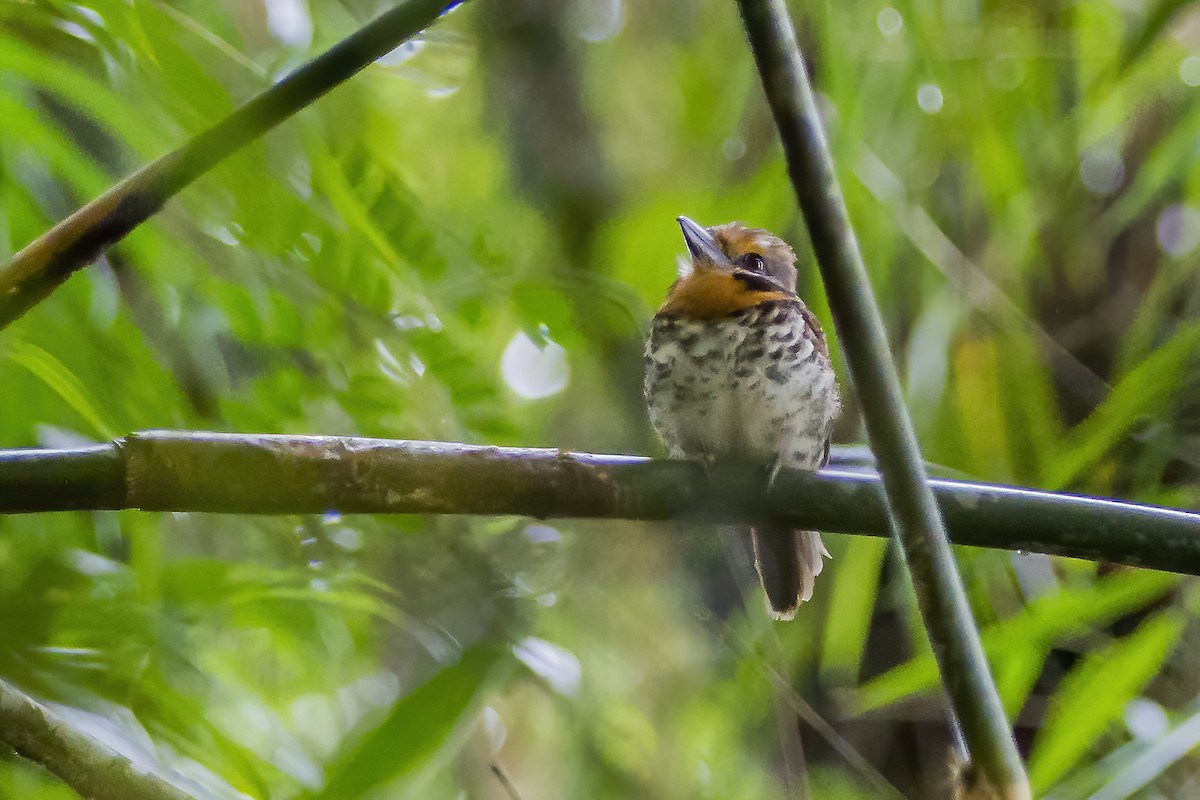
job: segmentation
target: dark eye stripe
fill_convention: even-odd
[[[759,291],[782,292],[787,291],[784,287],[772,278],[763,274],[743,269],[738,269],[733,272],[733,277],[751,289]]]

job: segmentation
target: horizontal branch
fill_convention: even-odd
[[[76,730],[51,711],[9,684],[0,680],[0,742],[22,757],[40,765],[85,798],[121,798],[125,800],[192,800],[190,795],[133,763],[101,742]]]
[[[762,473],[721,464],[708,471],[696,463],[564,451],[359,438],[153,431],[133,434],[108,445],[71,450],[0,450],[0,513],[125,509],[253,514],[360,513],[421,513],[658,520],[687,519],[726,523],[773,519],[801,528],[881,536],[890,534],[880,480],[874,474],[841,466],[836,455],[832,467],[817,473],[783,470],[768,493]],[[932,480],[932,486],[954,543],[1076,557],[1200,575],[1200,514],[1109,500],[950,480]]]

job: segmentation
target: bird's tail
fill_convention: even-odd
[[[814,531],[797,531],[768,528],[751,529],[756,568],[767,595],[769,612],[776,620],[789,620],[794,617],[800,603],[807,601],[812,597],[816,577],[822,571],[824,558],[829,556],[818,533]]]

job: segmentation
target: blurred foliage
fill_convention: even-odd
[[[640,337],[682,250],[672,218],[741,219],[785,234],[801,252],[801,291],[828,327],[828,315],[733,4],[475,0],[214,171],[0,336],[0,446],[66,446],[151,427],[346,434],[652,452],[638,397]],[[785,783],[769,670],[777,670],[873,769],[908,797],[943,796],[951,759],[944,705],[903,572],[881,542],[830,536],[834,558],[812,603],[792,625],[771,626],[749,586],[741,538],[631,524],[534,524],[514,519],[253,518],[102,513],[0,518],[0,675],[68,711],[72,722],[201,797],[508,797],[493,762],[525,797],[784,797]],[[1200,104],[1200,14],[1181,2],[1056,4],[913,2],[794,4],[850,206],[883,308],[927,458],[976,478],[1200,508]],[[6,257],[126,173],[178,145],[295,66],[354,30],[386,4],[372,0],[0,0],[0,257]],[[1200,691],[1200,595],[1193,580],[1048,558],[964,550],[959,558],[1008,709],[1039,788],[1056,798],[1183,797],[1200,793],[1200,761],[1190,753]],[[877,797],[879,779],[802,725],[812,793],[821,798]],[[56,798],[71,794],[20,760],[0,755],[0,796]],[[862,440],[852,398],[838,437]]]

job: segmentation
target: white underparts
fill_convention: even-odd
[[[835,378],[829,360],[814,345],[815,334],[808,329],[798,301],[773,301],[720,320],[702,321],[664,315],[656,318],[646,349],[645,391],[651,422],[673,455],[694,458],[734,459],[812,469],[819,466],[840,403]]]

